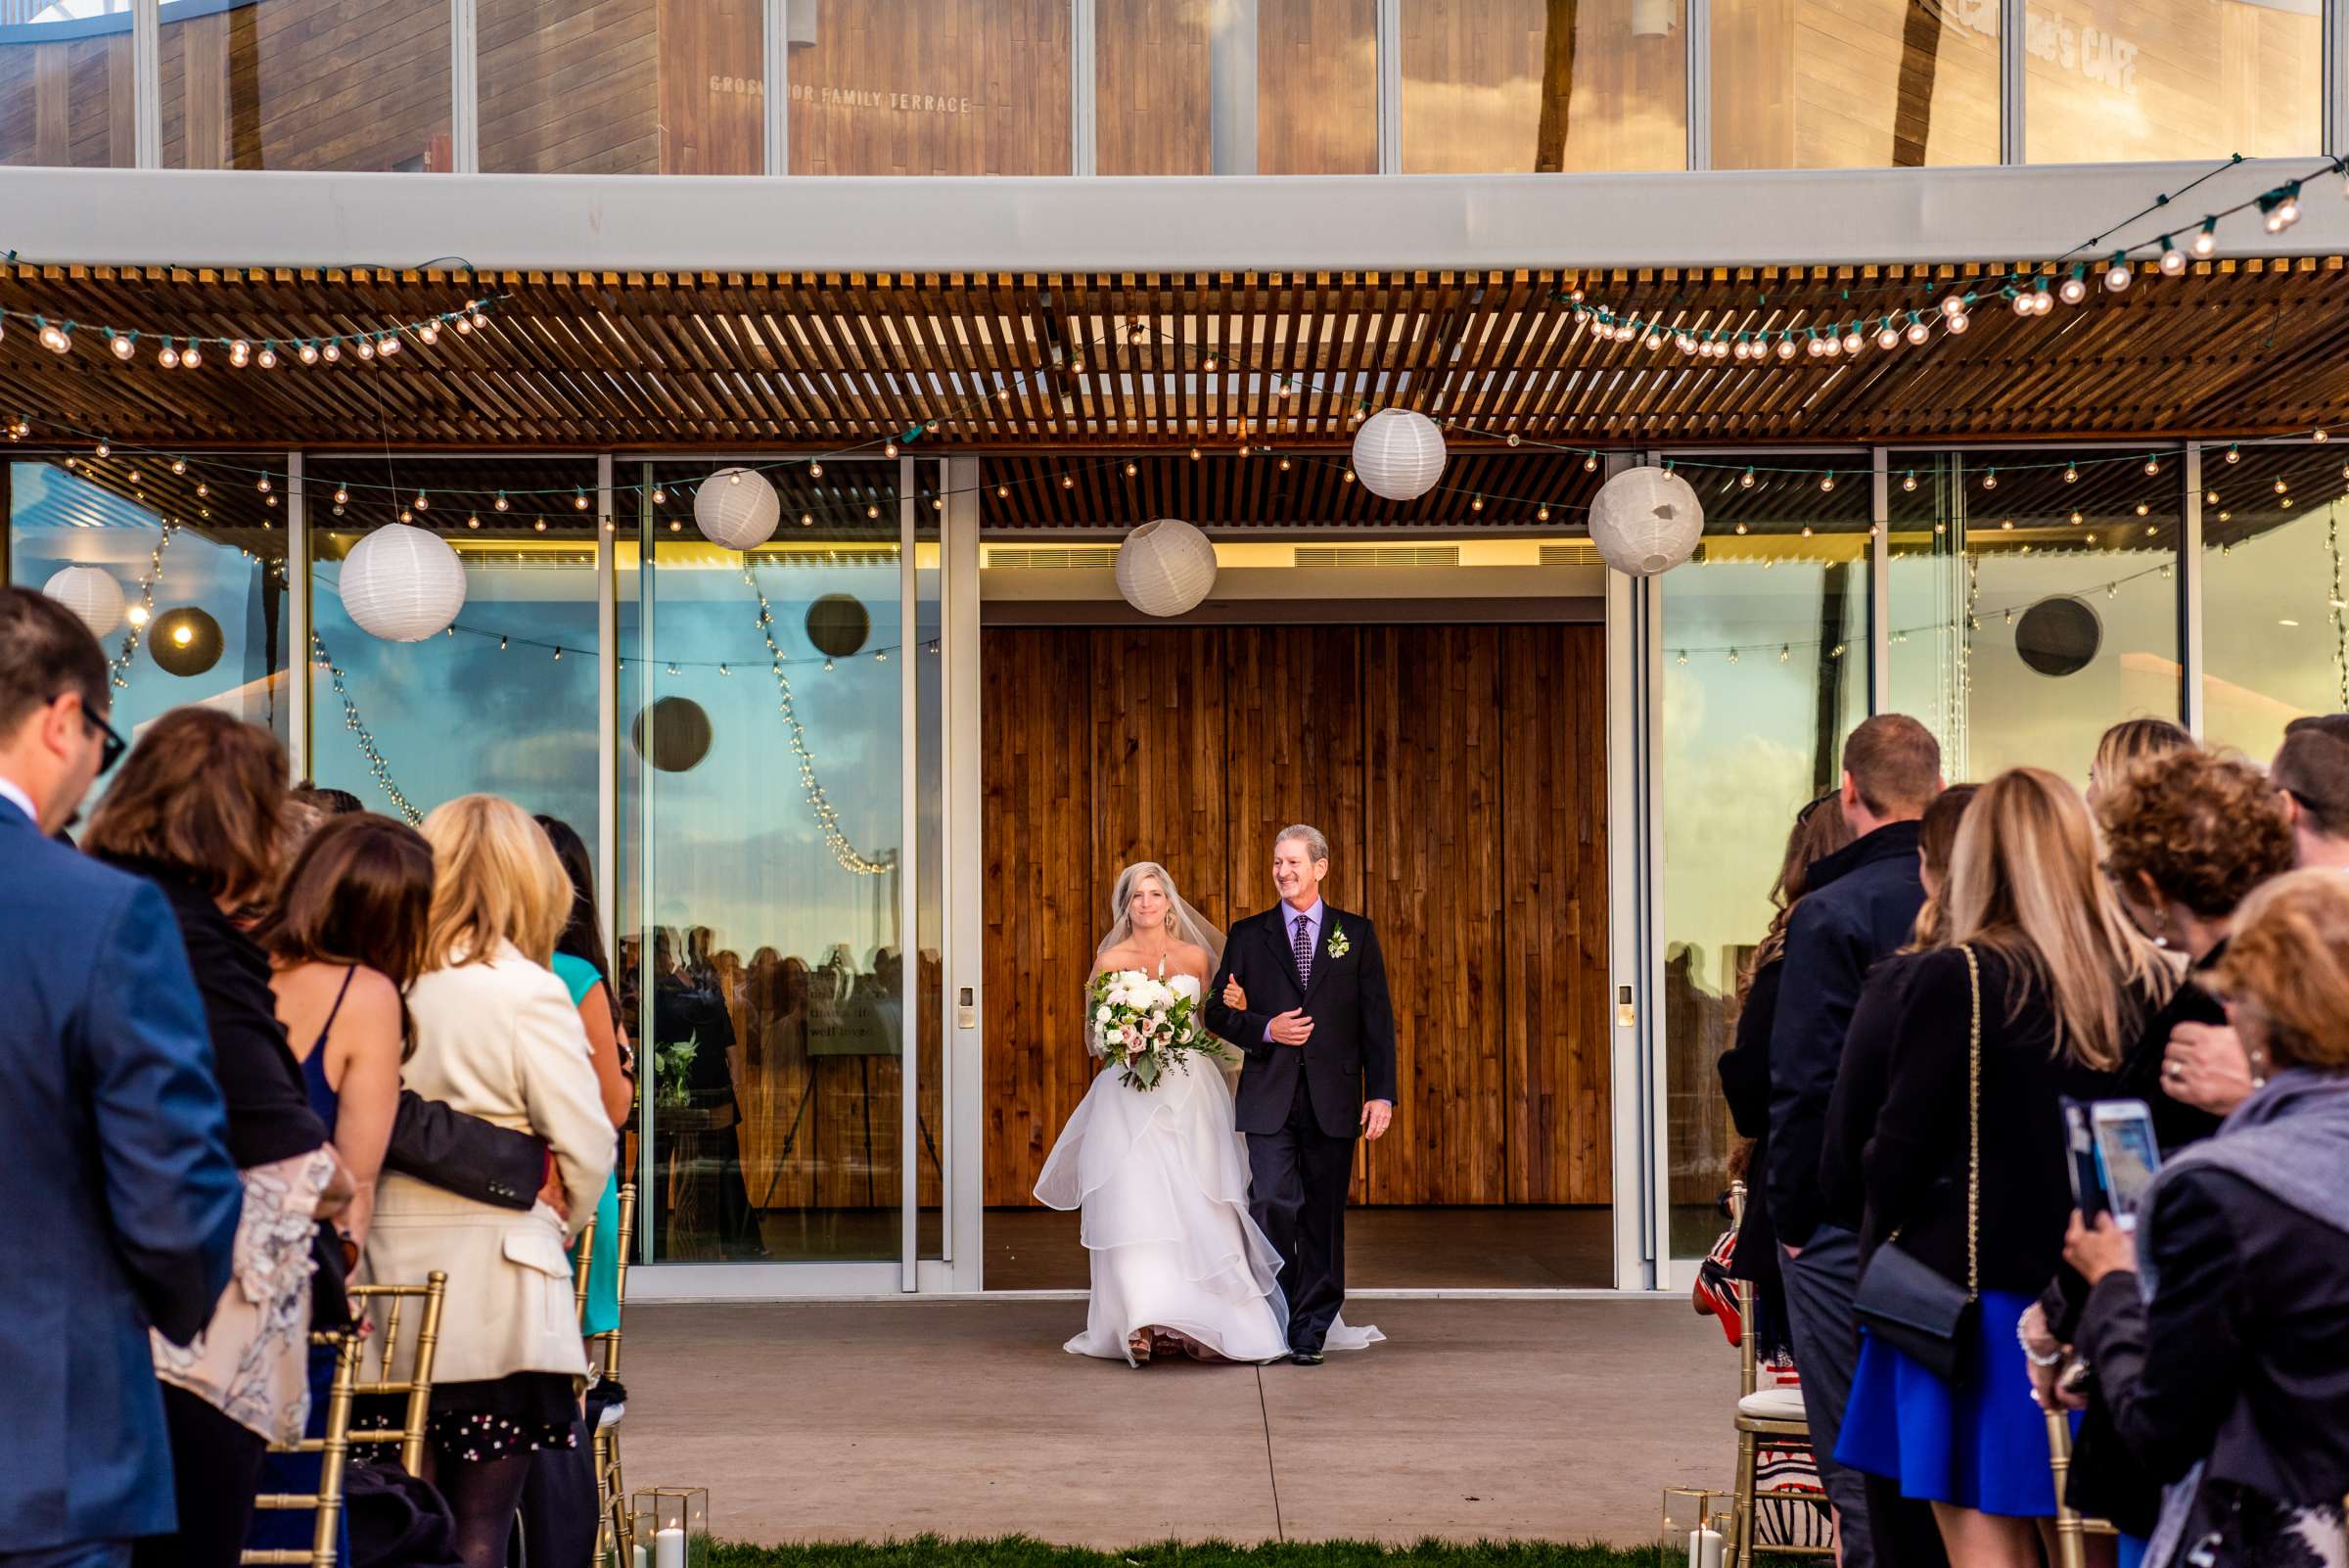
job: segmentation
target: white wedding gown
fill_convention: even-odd
[[[1052,1209],[1081,1211],[1082,1243],[1090,1255],[1091,1288],[1085,1332],[1065,1344],[1071,1354],[1130,1360],[1128,1336],[1150,1327],[1172,1330],[1232,1361],[1266,1361],[1287,1355],[1287,1307],[1276,1277],[1281,1262],[1248,1210],[1249,1176],[1229,1086],[1209,1062],[1195,1060],[1148,1092],[1125,1086],[1116,1066],[1106,1064],[1064,1128],[1039,1176],[1035,1196]],[[1324,1350],[1360,1349],[1383,1338],[1375,1328],[1350,1329],[1341,1320],[1331,1327]],[[1201,989],[1195,977],[1177,975],[1169,984],[1196,999]]]

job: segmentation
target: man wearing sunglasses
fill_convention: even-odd
[[[109,670],[103,650],[78,618],[42,594],[0,585],[0,1256],[28,1262],[0,1273],[0,1379],[14,1413],[0,1428],[0,1568],[115,1568],[129,1562],[131,1539],[175,1526],[171,1458],[149,1339],[150,1328],[183,1344],[204,1327],[227,1279],[242,1199],[203,1010],[171,908],[153,885],[91,860],[55,839],[125,744],[108,722]]]

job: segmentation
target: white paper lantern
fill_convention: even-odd
[[[465,603],[467,587],[461,559],[443,538],[419,528],[395,523],[384,525],[354,545],[343,564],[339,590],[345,611],[353,623],[376,637],[397,642],[415,642],[439,633],[453,622]]]
[[[1119,546],[1114,573],[1123,597],[1135,608],[1154,617],[1178,616],[1196,607],[1211,591],[1218,572],[1214,546],[1197,527],[1177,519],[1158,519],[1135,528]]]
[[[697,526],[709,539],[726,548],[748,552],[766,542],[774,534],[780,518],[779,499],[770,482],[762,474],[740,468],[729,468],[717,471],[700,484],[695,492],[694,509]]]
[[[1607,563],[1633,576],[1658,575],[1686,562],[1702,535],[1702,509],[1693,487],[1676,475],[1657,467],[1637,467],[1616,475],[1602,486],[1589,507],[1589,532],[1593,543]]]
[[[1353,465],[1359,481],[1373,493],[1390,500],[1404,501],[1417,498],[1432,489],[1441,478],[1447,459],[1443,434],[1434,421],[1411,409],[1390,408],[1371,415],[1359,430],[1353,442]]]
[[[94,637],[104,638],[123,623],[126,599],[117,580],[108,572],[94,567],[70,566],[59,571],[46,581],[42,593],[68,608],[87,625]]]

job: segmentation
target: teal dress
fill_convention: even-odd
[[[590,1336],[615,1330],[621,1321],[618,1286],[619,1257],[619,1173],[615,1170],[597,1206],[582,1333]],[[603,978],[590,961],[567,953],[556,953],[551,969],[565,984],[576,1007]],[[575,1271],[578,1261],[576,1245],[571,1257]]]

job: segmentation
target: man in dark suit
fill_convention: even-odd
[[[1292,1360],[1316,1365],[1344,1297],[1343,1222],[1357,1135],[1377,1139],[1389,1127],[1396,1095],[1396,1036],[1383,962],[1375,932],[1367,918],[1326,905],[1320,892],[1329,868],[1329,846],[1318,830],[1301,825],[1285,829],[1274,842],[1273,879],[1283,902],[1233,926],[1208,1002],[1209,1027],[1246,1052],[1235,1107],[1238,1130],[1247,1134],[1253,1215],[1281,1258]],[[1245,992],[1243,1007],[1225,1004],[1227,980]]]
[[[0,1216],[0,1368],[10,1415],[0,1423],[0,1568],[118,1568],[129,1561],[131,1538],[174,1528],[173,1472],[148,1330],[184,1344],[205,1326],[227,1280],[242,1200],[203,1010],[171,909],[153,884],[107,867],[53,840],[122,744],[108,723],[110,677],[103,650],[71,612],[34,592],[0,586],[0,1183],[9,1195]]]

